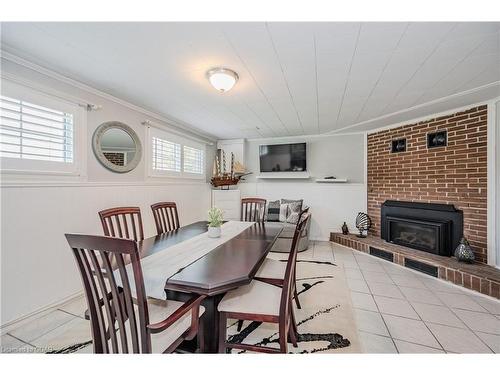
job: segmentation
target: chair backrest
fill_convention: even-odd
[[[160,234],[178,229],[180,225],[176,203],[174,202],[160,202],[155,204],[151,205],[157,231],[158,234]]]
[[[298,245],[303,233],[307,226],[308,221],[310,220],[311,214],[306,212],[300,216],[295,230],[287,263],[281,295],[280,308],[280,316],[285,318],[280,320],[288,324],[290,304],[293,296],[295,285],[296,262],[298,251]]]
[[[143,240],[144,236],[141,212],[139,207],[117,207],[104,210],[99,212],[99,216],[102,224],[104,235],[114,237],[132,239],[139,241]]]
[[[151,353],[151,336],[147,328],[149,321],[149,316],[142,272],[139,257],[137,243],[132,240],[99,236],[71,234],[65,234],[66,238],[72,250],[80,272],[85,291],[90,317],[94,349],[94,353]],[[135,291],[134,302],[130,284],[127,263],[131,264],[133,276],[130,280],[134,283]],[[117,264],[117,269],[113,272],[112,262]]]
[[[265,214],[266,200],[259,198],[243,198],[241,201],[241,215],[240,217],[241,221],[245,221],[264,222]]]

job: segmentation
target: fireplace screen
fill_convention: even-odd
[[[407,246],[427,251],[433,253],[438,253],[439,232],[439,228],[430,226],[422,225],[418,223],[413,223],[401,221],[390,221],[390,242],[396,243]]]

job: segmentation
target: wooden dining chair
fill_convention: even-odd
[[[129,239],[133,239],[136,241],[140,241],[144,239],[144,235],[141,212],[139,207],[117,207],[104,210],[99,212],[99,215],[103,229],[104,235],[114,237]]]
[[[264,222],[265,214],[266,200],[259,198],[242,198],[241,201],[241,215],[240,217],[241,221],[245,221]]]
[[[253,280],[248,284],[228,292],[219,303],[218,308],[220,315],[219,338],[219,353],[226,353],[227,349],[238,349],[269,353],[287,353],[287,342],[289,338],[293,345],[297,348],[297,332],[292,302],[298,249],[298,243],[309,218],[309,213],[299,221],[293,237],[292,246],[287,262],[284,281],[281,287],[256,280]],[[279,334],[279,349],[242,343],[232,343],[227,341],[227,319],[237,319],[278,324]]]
[[[286,264],[280,261],[270,258],[266,258],[261,266],[255,275],[255,279],[272,284],[279,286],[283,285],[285,274]],[[310,220],[309,207],[306,207],[299,215],[299,219],[296,226],[296,231],[299,224],[304,219],[305,215],[309,215],[307,220]],[[301,310],[301,305],[298,296],[296,285],[296,280],[294,280],[294,298],[297,308]]]
[[[171,231],[178,229],[180,226],[176,202],[159,202],[151,205],[151,207],[153,214],[158,235]]]
[[[72,250],[81,275],[89,311],[94,353],[155,353],[172,352],[184,340],[193,339],[199,330],[199,318],[204,310],[200,304],[204,296],[194,296],[186,302],[151,300],[146,295],[137,242],[126,239],[74,234],[65,234],[66,238]],[[114,271],[111,263],[116,263],[119,267]],[[125,266],[129,261],[131,266]]]

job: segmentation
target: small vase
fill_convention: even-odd
[[[468,242],[463,236],[460,242],[460,243],[457,247],[454,254],[458,261],[468,263],[473,263],[475,259],[475,257],[471,247]]]
[[[349,234],[348,226],[347,225],[345,221],[342,226],[342,233],[345,235]]]
[[[221,236],[221,228],[220,226],[218,227],[208,227],[208,237],[213,238],[217,238]]]

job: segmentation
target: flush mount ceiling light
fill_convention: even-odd
[[[207,71],[207,77],[213,87],[219,91],[223,93],[228,91],[232,89],[232,88],[238,80],[238,74],[230,69],[224,68],[215,68]]]

